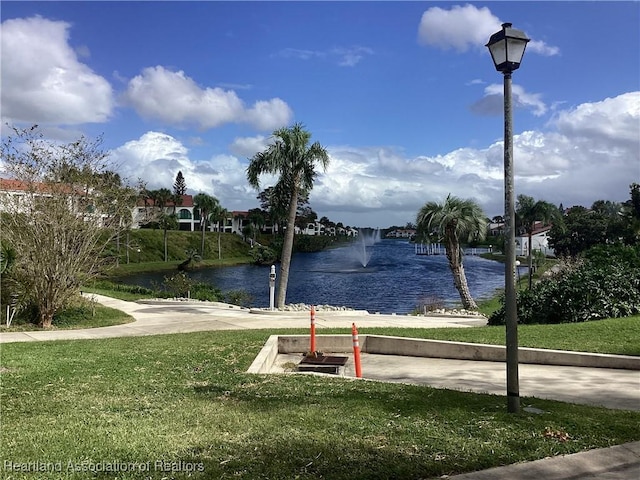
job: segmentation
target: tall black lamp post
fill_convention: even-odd
[[[515,219],[513,156],[513,139],[511,89],[511,80],[512,72],[519,68],[527,44],[530,40],[523,32],[512,28],[512,23],[504,23],[501,30],[491,36],[487,44],[495,66],[498,71],[503,73],[504,79],[504,174],[505,196],[505,213],[504,217],[506,229],[505,250],[505,311],[506,319],[507,387],[508,411],[517,414],[520,410],[518,362],[517,310],[516,299],[516,290]]]

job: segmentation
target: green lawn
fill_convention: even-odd
[[[430,478],[538,458],[640,440],[640,414],[526,398],[522,402],[544,410],[547,414],[507,414],[504,397],[432,389],[428,387],[292,375],[257,376],[244,373],[268,336],[276,332],[249,331],[241,332],[218,331],[213,332],[90,341],[67,341],[7,344],[2,346],[2,421],[0,459],[4,478],[75,479],[217,478],[274,479]],[[7,466],[38,462],[29,473],[7,472]],[[129,472],[91,472],[128,464]],[[37,466],[62,471],[32,473]],[[569,441],[561,441],[564,433],[569,435]]]
[[[110,308],[97,304],[91,304],[88,302],[76,307],[71,307],[57,314],[54,320],[54,325],[53,329],[58,330],[93,328],[124,324],[133,322],[134,318],[118,310]],[[9,328],[5,324],[0,325],[0,332],[41,331],[48,331],[46,329],[41,328],[18,315]]]

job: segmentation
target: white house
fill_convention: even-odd
[[[179,230],[192,231],[196,231],[200,229],[200,215],[199,210],[195,208],[192,195],[182,195],[182,201],[177,203],[175,206],[173,202],[168,202],[164,208],[165,213],[170,214],[174,213],[178,216],[179,226]],[[155,207],[153,199],[138,199],[136,205],[132,210],[132,228],[137,229],[152,220],[155,213]]]
[[[388,232],[386,235],[387,238],[410,238],[416,235],[416,229],[398,229]]]
[[[318,235],[324,235],[325,231],[325,226],[318,222],[311,223],[311,222],[307,224],[306,228],[302,229],[296,229],[296,233],[301,233],[301,234],[313,236]]]
[[[532,233],[531,242],[531,247],[529,244],[529,237],[527,233],[516,236],[516,255],[521,256],[528,256],[530,248],[534,251],[541,251],[546,256],[554,256],[554,251],[548,246],[548,233],[552,226],[543,226],[535,229]]]

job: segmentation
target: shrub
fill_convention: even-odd
[[[192,285],[190,293],[191,294],[191,298],[203,301],[213,301],[211,302],[221,301],[223,298],[222,292],[218,289],[212,285],[205,283],[196,283]]]
[[[104,290],[107,290],[123,292],[134,294],[146,295],[150,295],[154,293],[154,290],[141,286],[136,285],[132,285],[124,283],[118,283],[107,280],[97,280],[90,284],[92,288]]]
[[[538,282],[529,290],[518,292],[518,322],[523,324],[538,323],[559,323],[580,322],[605,318],[614,318],[628,316],[640,313],[640,246],[633,247],[600,245],[591,249],[577,262],[564,262],[557,273]],[[501,325],[505,323],[504,301],[503,306],[489,318],[489,325]]]
[[[321,251],[335,243],[335,237],[324,235],[295,235],[294,251],[302,253],[309,253]]]
[[[420,298],[417,306],[416,307],[415,313],[420,314],[426,314],[440,309],[444,309],[445,305],[444,301],[441,297],[433,295],[434,296],[427,296]]]
[[[226,302],[231,304],[248,307],[250,306],[253,300],[252,296],[248,292],[241,290],[233,290],[231,291],[226,291],[225,296]]]
[[[164,277],[163,285],[166,291],[176,297],[187,297],[192,288],[194,284],[193,280],[188,277],[184,272],[180,272],[168,277]]]
[[[256,245],[249,252],[252,258],[253,262],[257,265],[267,265],[275,263],[278,259],[276,253],[272,248],[266,247],[262,245]]]

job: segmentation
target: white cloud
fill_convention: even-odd
[[[433,46],[443,49],[454,49],[462,52],[475,47],[486,44],[490,36],[501,28],[501,23],[499,19],[491,13],[490,9],[486,7],[479,8],[468,4],[464,6],[454,5],[449,11],[439,7],[431,7],[423,13],[418,30],[418,40],[422,45]]]
[[[503,88],[503,84],[491,84],[484,88],[484,97],[469,107],[475,113],[481,115],[502,115],[504,111]],[[536,116],[542,116],[547,112],[548,108],[546,104],[541,100],[542,95],[538,93],[532,93],[525,91],[524,87],[513,83],[512,88],[512,103],[515,108],[523,108],[531,111]]]
[[[375,54],[371,48],[363,46],[356,45],[347,47],[335,47],[324,51],[318,50],[312,50],[292,48],[285,48],[281,50],[275,55],[284,58],[292,58],[301,60],[324,59],[329,59],[336,62],[340,66],[352,67],[358,64],[366,56]]]
[[[230,210],[239,210],[257,207],[256,192],[246,182],[246,164],[231,155],[217,155],[207,160],[198,160],[191,158],[189,150],[175,137],[162,133],[151,131],[142,135],[139,139],[130,141],[110,152],[110,158],[118,172],[133,185],[140,179],[144,180],[148,189],[167,188],[171,189],[178,171],[182,171],[186,181],[188,193],[193,194],[205,192],[218,198],[223,206]]]
[[[1,102],[3,121],[13,121],[65,125],[73,125],[91,122],[106,122],[111,115],[114,104],[112,89],[108,81],[95,73],[85,64],[79,62],[77,51],[87,55],[89,51],[86,46],[79,46],[76,52],[69,44],[69,34],[70,24],[60,21],[53,21],[37,16],[32,18],[7,20],[1,24]]]
[[[174,72],[160,66],[144,68],[141,74],[130,80],[125,96],[127,100],[139,114],[148,118],[157,119],[172,125],[194,125],[204,129],[214,128],[227,123],[248,123],[260,130],[270,130],[286,125],[292,117],[292,111],[285,102],[278,98],[256,102],[253,107],[247,109],[242,101],[234,91],[217,88],[202,88],[182,71]]]
[[[145,182],[148,189],[171,188],[179,170],[188,179],[187,188],[196,193],[200,191],[211,191],[205,170],[200,168],[198,163],[189,158],[189,151],[181,142],[170,135],[157,132],[147,132],[138,139],[129,142],[111,151],[109,157],[123,177],[128,179],[130,183],[135,184],[139,179]]]
[[[277,56],[285,58],[293,58],[303,60],[307,60],[318,57],[323,57],[327,54],[324,52],[302,49],[292,48],[288,47],[283,49],[278,52]]]
[[[245,111],[245,120],[259,130],[265,131],[268,130],[273,130],[280,127],[285,126],[289,123],[293,115],[292,111],[284,101],[278,98],[267,101],[257,101],[252,108]]]
[[[544,56],[554,56],[560,54],[560,49],[554,46],[550,46],[541,41],[535,40],[531,40],[526,47],[526,52],[534,52]]]
[[[423,13],[418,29],[418,42],[423,45],[435,47],[445,50],[452,49],[462,52],[472,49],[483,49],[491,35],[501,30],[502,21],[492,13],[488,7],[479,8],[469,3],[463,6],[455,5],[448,10],[438,7],[431,7]],[[527,50],[547,56],[559,54],[559,49],[539,40],[533,40],[527,45]]]
[[[409,157],[402,151],[392,147],[327,146],[331,161],[327,171],[319,174],[310,196],[311,207],[320,215],[354,226],[385,226],[413,221],[419,208],[427,201],[441,201],[449,194],[476,199],[489,217],[503,212],[503,143],[499,141],[484,148],[461,148],[440,155]],[[597,199],[628,200],[630,182],[640,179],[640,131],[640,92],[632,92],[598,102],[584,104],[558,113],[546,131],[518,131],[514,138],[515,191],[557,204],[590,206]],[[204,191],[219,198],[223,206],[230,210],[246,210],[258,206],[257,193],[246,181],[247,158],[266,147],[270,138],[262,136],[236,138],[230,148],[234,155],[219,155],[203,160],[193,159],[185,146],[172,136],[149,131],[139,139],[127,143],[113,152],[113,157],[121,164],[120,171],[126,176],[150,179],[150,188],[171,187],[178,169],[183,171],[190,192]],[[272,185],[276,178],[261,178],[261,188]]]
[[[373,50],[367,47],[357,46],[351,47],[341,47],[332,49],[331,53],[338,56],[338,65],[351,67],[357,64],[367,55],[373,55]]]
[[[269,143],[270,137],[266,137],[262,135],[259,135],[254,137],[236,137],[229,147],[230,151],[235,155],[246,158],[251,157],[257,153],[266,149]]]
[[[416,212],[425,202],[433,200],[441,201],[449,193],[465,198],[474,198],[481,204],[489,217],[503,212],[503,143],[499,141],[483,149],[463,148],[433,157],[408,157],[401,152],[387,148],[330,148],[331,163],[326,174],[322,175],[311,194],[311,204],[321,215],[330,212],[341,215],[349,224],[377,226],[383,217],[386,223],[403,224],[414,219]],[[583,104],[574,109],[560,112],[550,131],[525,131],[514,135],[515,194],[521,193],[566,206],[579,204],[589,206],[597,199],[628,200],[629,183],[640,179],[640,92],[633,92],[599,102]]]
[[[586,103],[570,110],[561,111],[552,122],[563,135],[569,135],[598,142],[613,140],[617,142],[638,146],[640,142],[640,92],[630,92],[613,98],[608,98],[599,102]]]
[[[540,100],[542,94],[537,94],[526,92],[522,86],[518,85],[512,85],[512,101],[516,107],[521,107],[530,109],[534,115],[539,116],[544,115],[548,109],[545,103]],[[495,94],[503,95],[503,85],[493,84],[485,89],[485,93],[488,95],[497,95]]]

